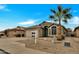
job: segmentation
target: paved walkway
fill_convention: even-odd
[[[46,54],[46,52],[38,51],[40,50],[35,50],[27,48],[25,48],[25,45],[21,43],[15,42],[17,40],[10,39],[12,40],[8,39],[0,39],[0,49],[4,50],[9,53],[14,54]],[[4,52],[0,52],[1,53],[2,53]]]

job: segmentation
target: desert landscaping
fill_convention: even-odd
[[[25,38],[0,38],[0,49],[4,50],[5,51],[9,53],[4,53],[0,52],[2,54],[65,54],[63,53],[67,54],[65,53],[69,54],[73,53],[74,55],[75,53],[78,54],[79,52],[79,38],[71,37],[67,37],[65,38],[67,42],[68,40],[70,42],[70,46],[66,47],[65,45],[64,47],[64,43],[65,41],[60,42],[62,41],[55,41],[53,44],[52,39],[54,38],[41,38],[37,39],[37,40],[36,44],[34,38],[33,40]]]
[[[42,38],[36,41],[38,42],[35,44],[34,41],[28,40],[21,40],[18,42],[20,42],[25,44],[25,48],[26,47],[37,50],[43,51],[49,53],[58,53],[56,54],[61,53],[59,54],[64,53],[79,53],[79,45],[78,47],[79,43],[78,40],[79,42],[78,38],[79,40],[79,38],[67,37],[66,36],[66,41],[62,40],[64,41],[60,42],[62,41],[55,41],[53,44],[52,39],[54,38]],[[64,47],[64,42],[68,42],[67,41],[70,42],[70,46],[69,47],[65,46]]]
[[[30,48],[27,48],[25,47],[25,44],[22,43],[19,43],[19,42],[15,42],[19,40],[25,40],[26,38],[2,38],[0,39],[0,48],[1,50],[0,51],[2,51],[1,54],[7,54],[7,53],[4,53],[2,50],[3,50],[9,53],[8,54],[32,54],[33,53],[33,54],[38,54],[38,53],[40,54],[40,53],[43,53],[43,54],[47,52],[43,52],[38,50],[30,49]],[[2,52],[3,52],[3,53]]]

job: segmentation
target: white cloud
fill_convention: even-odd
[[[8,24],[2,23],[0,23],[0,31],[4,31],[3,30],[15,28],[16,26]]]
[[[4,5],[0,5],[0,10],[5,9],[6,6]]]
[[[72,17],[72,18],[68,20],[68,24],[71,25],[79,25],[79,16],[76,16]],[[46,22],[54,22],[55,23],[53,20],[49,20]],[[55,22],[58,23],[58,22],[59,21]],[[64,22],[61,23],[64,24]]]
[[[5,11],[9,11],[11,10],[7,8],[7,5],[1,4],[0,5],[0,10]]]
[[[76,16],[72,17],[70,20],[69,19],[67,24],[62,23],[68,28],[71,28],[73,31],[75,27],[79,26],[79,16]]]
[[[35,21],[33,20],[29,20],[27,21],[26,21],[18,23],[18,24],[23,25],[30,25],[35,24]]]
[[[51,20],[47,20],[47,22],[53,22]]]
[[[77,16],[75,16],[71,18],[68,22],[69,24],[78,25],[79,25],[79,17]]]

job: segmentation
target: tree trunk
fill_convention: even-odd
[[[57,27],[59,27],[58,31],[59,31],[57,36],[57,40],[60,40],[61,42],[62,38],[61,27],[61,19],[59,17],[59,26]]]
[[[59,33],[61,36],[61,19],[59,17]]]

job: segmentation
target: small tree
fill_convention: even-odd
[[[61,21],[65,22],[66,24],[67,22],[67,20],[71,19],[72,15],[70,12],[71,8],[67,8],[65,9],[61,7],[63,6],[59,5],[57,8],[57,10],[51,9],[51,12],[54,14],[50,15],[50,18],[56,22],[57,20],[59,23],[59,32],[58,36],[62,36],[61,33]],[[60,40],[62,39],[60,38],[59,38]]]

